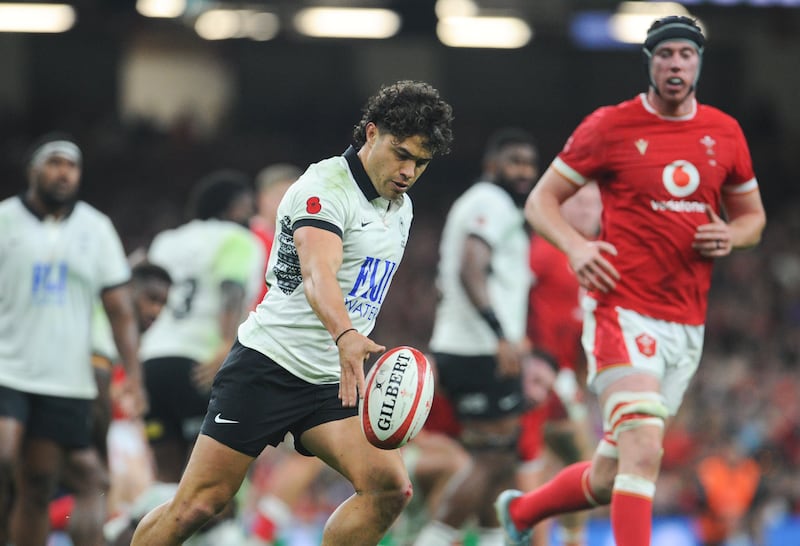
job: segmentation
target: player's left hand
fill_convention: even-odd
[[[703,256],[707,258],[716,258],[727,256],[732,250],[731,231],[729,225],[718,215],[714,211],[710,205],[706,205],[706,213],[709,223],[699,225],[696,230],[692,247],[696,250]]]

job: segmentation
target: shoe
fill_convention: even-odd
[[[528,529],[523,531],[519,530],[514,523],[509,512],[509,508],[511,501],[522,496],[522,492],[518,490],[504,490],[498,497],[495,503],[495,508],[497,516],[506,536],[506,544],[509,546],[528,546],[530,543],[532,530]]]

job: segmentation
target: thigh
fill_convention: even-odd
[[[0,461],[9,461],[17,459],[23,435],[28,418],[29,408],[29,402],[26,394],[0,385]]]
[[[67,449],[76,449],[87,448],[91,443],[92,411],[93,400],[89,399],[70,398],[42,395],[31,395],[30,415],[26,430],[26,437],[31,438],[50,440]]]
[[[212,438],[202,434],[198,438],[170,508],[182,513],[189,511],[191,506],[198,504],[207,504],[220,508],[230,501],[239,489],[254,458],[234,450]]]
[[[385,450],[375,447],[366,440],[357,415],[349,418],[332,421],[319,425],[304,432],[300,438],[307,449],[341,474],[352,483],[356,491],[370,491],[378,489],[391,489],[405,486],[410,482],[399,450]]]
[[[664,379],[662,383],[662,393],[671,415],[675,415],[679,409],[686,391],[698,368],[702,355],[704,336],[704,327],[677,324],[673,324],[675,342],[671,344],[669,357]]]

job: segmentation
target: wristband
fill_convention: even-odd
[[[338,346],[338,343],[341,338],[347,333],[351,331],[357,331],[357,329],[353,327],[346,329],[339,334],[335,339],[335,345]]]
[[[490,308],[486,308],[478,312],[480,315],[486,322],[498,338],[499,339],[504,339],[505,337],[503,332],[502,327],[494,311]]]

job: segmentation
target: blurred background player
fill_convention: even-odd
[[[267,166],[255,176],[256,194],[255,198],[256,214],[251,218],[249,223],[251,231],[257,236],[264,246],[265,255],[264,272],[272,249],[275,233],[277,208],[283,196],[291,184],[293,184],[302,173],[301,169],[294,165],[286,163],[278,163]],[[265,282],[256,300],[256,305],[262,300],[268,289]]]
[[[155,237],[147,253],[148,260],[167,270],[173,282],[166,308],[142,338],[141,352],[151,409],[145,418],[148,435],[157,464],[157,479],[162,482],[177,482],[193,446],[208,405],[211,383],[236,336],[236,330],[263,283],[264,250],[246,226],[253,212],[253,196],[249,179],[238,171],[224,170],[211,173],[197,182],[189,206],[191,220],[177,228],[164,231]]]
[[[94,402],[93,437],[93,446],[100,454],[109,482],[107,502],[109,516],[114,517],[127,508],[140,493],[149,486],[153,479],[153,462],[149,454],[141,418],[132,413],[131,398],[120,387],[125,383],[125,372],[115,347],[110,323],[103,309],[94,308],[92,331],[92,362],[102,361],[107,362],[98,369],[108,370],[107,393],[100,392]],[[162,268],[153,264],[141,262],[132,267],[130,284],[134,307],[134,312],[140,335],[150,327],[166,303],[171,282],[170,275]],[[67,493],[50,503],[51,530],[66,530],[73,518],[74,495]],[[67,463],[62,483],[68,492],[76,488],[75,480],[80,479],[80,475],[73,475],[71,458]],[[128,419],[137,425],[124,431],[111,420],[116,419]],[[132,464],[131,453],[138,459]],[[103,389],[103,383],[98,383],[98,390]],[[108,414],[108,421],[101,418]]]
[[[516,462],[515,450],[520,416],[524,407],[520,378],[521,361],[528,348],[525,332],[528,294],[531,276],[528,264],[529,240],[521,207],[538,176],[536,148],[530,135],[519,129],[505,128],[497,131],[488,139],[482,165],[482,177],[454,202],[447,216],[440,243],[440,256],[437,285],[442,295],[437,307],[430,347],[437,362],[441,389],[453,405],[461,426],[460,440],[472,457],[473,465],[469,473],[461,473],[448,490],[434,521],[423,529],[416,543],[421,546],[448,546],[460,536],[460,529],[467,520],[477,516],[481,544],[500,544],[503,536],[492,509],[492,502],[500,490],[513,481]]]
[[[738,249],[758,244],[766,219],[746,140],[736,120],[716,109],[696,102],[695,94],[706,39],[694,19],[673,15],[653,22],[643,45],[649,86],[645,93],[615,106],[599,108],[580,124],[532,192],[526,204],[526,216],[536,230],[567,255],[571,266],[590,295],[584,299],[583,343],[588,361],[588,383],[598,396],[603,415],[604,435],[592,460],[568,466],[545,485],[529,493],[507,490],[497,498],[498,513],[511,544],[524,543],[531,527],[548,516],[609,504],[613,536],[618,546],[649,546],[655,485],[660,469],[666,420],[676,414],[701,358],[711,275],[715,261]],[[603,219],[600,240],[589,240],[569,225],[561,213],[561,204],[590,180],[597,180],[603,199]]]
[[[553,355],[558,363],[559,373],[547,402],[523,414],[519,448],[522,464],[518,472],[517,481],[521,490],[530,491],[541,485],[562,467],[590,457],[593,439],[588,420],[584,390],[585,380],[585,360],[580,343],[583,319],[580,301],[584,293],[564,254],[542,237],[534,235],[531,239],[530,264],[534,279],[530,294],[527,334],[534,347]],[[562,205],[562,213],[567,222],[589,240],[596,238],[599,232],[602,204],[597,184],[588,183]],[[585,527],[586,514],[576,513],[560,516],[559,543],[565,546],[584,546],[586,538]],[[533,542],[534,546],[546,546],[549,542],[549,526],[539,524],[534,531]]]
[[[71,136],[50,133],[33,145],[28,162],[28,190],[23,194],[0,202],[0,302],[0,386],[0,543],[44,546],[49,532],[48,506],[56,490],[65,458],[70,457],[75,503],[69,529],[73,543],[90,546],[103,544],[102,524],[105,519],[107,482],[96,450],[91,448],[91,423],[92,401],[98,394],[90,363],[92,309],[97,297],[101,299],[110,322],[118,352],[129,375],[126,386],[132,399],[132,413],[139,414],[146,408],[137,353],[138,335],[129,286],[130,272],[120,240],[109,218],[78,198],[82,172],[82,153]]]

